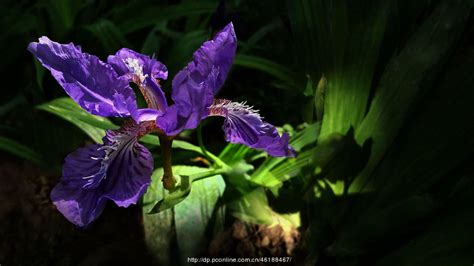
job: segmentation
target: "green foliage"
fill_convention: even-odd
[[[181,176],[181,181],[174,192],[169,192],[164,189],[161,180],[163,172],[161,168],[155,171],[152,177],[152,183],[143,198],[144,204],[144,218],[146,239],[150,244],[151,251],[155,254],[157,260],[163,263],[171,262],[169,246],[172,244],[170,234],[176,234],[177,244],[184,264],[186,262],[186,258],[198,254],[206,244],[206,232],[210,226],[212,234],[221,230],[224,222],[224,215],[222,207],[217,204],[224,191],[225,184],[221,176],[209,172],[209,169],[192,166],[174,166],[173,170],[175,174]],[[170,228],[171,223],[174,223],[174,228]],[[157,228],[162,228],[158,233]],[[169,231],[175,229],[174,233]],[[210,176],[204,179],[199,178]],[[163,227],[163,223],[168,226]],[[157,199],[158,203],[154,204]]]
[[[106,118],[89,114],[84,110],[70,98],[59,98],[52,101],[38,106],[39,109],[49,112],[58,116],[70,122],[78,127],[86,133],[94,142],[98,143],[102,143],[102,139],[105,135],[105,129],[114,129],[119,128]]]
[[[423,93],[423,89],[428,90],[430,84],[439,72],[438,65],[445,63],[446,56],[452,49],[453,44],[457,41],[464,28],[470,13],[469,5],[460,3],[442,2],[437,7],[407,42],[405,46],[398,55],[392,58],[388,63],[384,73],[381,78],[374,98],[371,104],[368,114],[358,129],[356,135],[357,141],[362,142],[367,139],[372,138],[374,142],[371,159],[365,170],[361,175],[361,179],[367,178],[397,134],[406,117],[410,114],[414,103],[419,95]],[[355,190],[360,186],[364,186],[364,181],[358,181]]]
[[[234,66],[240,66],[261,71],[266,73],[272,76],[276,79],[282,82],[288,83],[289,86],[294,85],[293,76],[294,76],[291,70],[282,65],[280,65],[272,61],[262,58],[255,56],[249,55],[245,55],[239,54],[234,60]]]
[[[41,155],[39,154],[35,151],[26,146],[25,146],[18,142],[7,138],[3,137],[0,136],[0,150],[2,150],[10,153],[24,159],[29,160],[37,164],[41,164]]]

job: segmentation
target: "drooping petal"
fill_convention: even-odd
[[[90,184],[94,183],[97,185],[102,181],[103,169],[102,171],[101,160],[94,158],[103,158],[105,154],[104,150],[100,149],[101,145],[91,145],[84,148],[80,148],[66,157],[61,182],[54,187],[51,193],[51,199],[61,213],[71,222],[78,226],[82,227],[87,225],[98,217],[103,211],[106,202],[97,188],[90,188]]]
[[[33,42],[29,44],[28,49],[52,74],[57,81],[65,90],[69,96],[79,104],[82,108],[91,113],[96,115],[107,116],[124,117],[129,116],[131,111],[137,109],[135,96],[133,91],[126,80],[119,79],[117,73],[108,65],[101,61],[95,56],[82,52],[79,46],[74,46],[74,44],[60,44],[52,41],[46,37],[41,37],[38,42]]]
[[[276,157],[294,157],[296,154],[295,150],[289,145],[289,136],[285,132],[281,137],[276,128],[272,125],[262,120],[262,119],[258,113],[245,104],[233,102],[226,100],[216,99],[210,109],[210,116],[223,116],[225,119],[223,128],[226,136],[226,140],[232,143],[240,143],[252,148],[266,151],[270,155]]]
[[[139,86],[142,93],[147,103],[149,108],[157,109],[162,111],[166,110],[167,106],[166,98],[164,94],[156,80],[157,79],[166,79],[168,74],[167,67],[160,62],[147,56],[126,48],[123,48],[114,55],[109,56],[107,60],[108,62],[122,78],[135,83]]]
[[[153,168],[153,159],[151,154],[145,147],[138,143],[138,137],[145,133],[146,127],[133,123],[127,123],[121,129],[108,131],[104,141],[104,145],[91,145],[77,150],[66,157],[61,182],[51,191],[51,197],[60,212],[70,221],[79,226],[86,226],[97,218],[104,208],[106,199],[113,200],[118,206],[125,207],[136,203],[151,182],[151,175]]]
[[[222,86],[226,78],[232,64],[235,55],[237,44],[237,39],[231,22],[223,30],[216,34],[213,39],[204,43],[193,55],[193,60],[182,70],[174,77],[172,84],[172,97],[175,107],[166,112],[165,115],[157,120],[157,125],[168,135],[174,135],[185,129],[191,129],[196,127],[202,119],[208,116],[208,108],[212,103],[214,96]]]
[[[113,67],[120,76],[132,74],[135,75],[141,74],[142,75],[147,75],[153,78],[166,80],[168,75],[168,71],[165,65],[158,61],[147,56],[126,48],[122,48],[113,55],[112,55],[107,58],[107,62]]]
[[[143,195],[151,181],[151,176],[153,169],[153,156],[146,147],[138,143],[138,138],[146,133],[148,129],[146,124],[142,124],[138,125],[134,123],[122,126],[120,130],[109,130],[105,138],[116,155],[113,159],[109,161],[107,175],[110,179],[104,183],[103,189],[104,197],[113,200],[119,207],[126,207],[137,202],[141,195]]]

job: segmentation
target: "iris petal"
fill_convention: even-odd
[[[204,43],[193,55],[193,61],[189,62],[188,65],[175,76],[172,82],[172,98],[174,102],[174,107],[170,109],[161,117],[157,121],[157,125],[168,135],[175,135],[185,129],[194,129],[208,114],[208,108],[212,103],[214,96],[222,86],[226,78],[232,64],[235,55],[237,44],[237,40],[232,23],[229,23],[224,29],[215,35],[213,39]]]
[[[129,86],[126,80],[119,79],[116,72],[108,65],[101,61],[95,56],[82,52],[79,46],[74,46],[72,43],[68,44],[60,44],[52,41],[46,37],[41,37],[38,42],[33,42],[29,44],[28,49],[42,64],[45,67],[50,70],[53,76],[64,89],[72,99],[76,101],[81,107],[92,114],[104,116],[125,117],[130,115],[131,111],[137,109],[135,96],[133,91]]]
[[[147,56],[126,48],[122,48],[114,55],[108,57],[107,61],[121,77],[131,82],[135,82],[139,87],[147,103],[149,108],[161,110],[162,112],[166,110],[167,106],[166,98],[164,94],[156,80],[157,79],[167,79],[168,71],[165,65],[158,61]],[[136,122],[142,122],[137,120],[136,120]]]
[[[281,137],[274,126],[264,121],[263,121],[259,114],[251,108],[251,107],[241,103],[232,102],[228,100],[223,100],[217,99],[210,108],[210,115],[215,116],[220,116],[225,117],[224,125],[223,128],[226,136],[226,140],[232,143],[240,143],[252,148],[266,151],[269,155],[277,157],[296,157],[296,152],[289,144],[289,136],[285,132]]]
[[[157,117],[163,113],[159,110],[154,109],[150,108],[142,108],[144,109],[139,109],[133,112],[132,111],[131,117],[137,122],[152,121],[156,120]]]
[[[106,201],[101,197],[101,193],[95,188],[86,188],[92,179],[93,182],[101,181],[101,179],[97,174],[101,168],[101,161],[91,158],[101,158],[105,155],[104,151],[99,149],[101,145],[91,145],[84,148],[80,148],[66,157],[61,182],[54,187],[51,193],[51,199],[61,213],[71,222],[78,226],[86,226],[101,214],[105,206]]]
[[[144,133],[145,128],[133,123],[129,123],[117,130],[109,130],[104,138],[104,145],[91,145],[77,150],[66,157],[61,182],[51,191],[51,197],[60,212],[70,221],[79,226],[86,226],[97,218],[101,213],[105,205],[106,199],[114,201],[118,206],[125,207],[136,203],[151,182],[151,175],[153,168],[153,159],[151,153],[142,145],[138,143],[138,137]]]
[[[113,55],[112,55],[107,58],[107,62],[114,68],[117,73],[121,76],[127,75],[131,73],[130,67],[126,62],[131,59],[136,61],[138,65],[141,69],[143,75],[147,75],[153,78],[166,80],[168,75],[168,71],[165,65],[158,61],[147,56],[126,48],[122,48]]]

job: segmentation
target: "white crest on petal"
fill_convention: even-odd
[[[123,60],[123,61],[131,73],[133,73],[139,80],[141,84],[148,75],[144,75],[143,72],[143,65],[141,65],[138,59],[134,58],[127,58]]]
[[[261,117],[258,110],[253,109],[253,106],[247,105],[245,101],[243,102],[233,102],[229,100],[223,99],[214,99],[213,104],[209,107],[209,111],[211,116],[222,116],[227,117],[230,115],[234,115],[243,114],[255,117],[256,118],[261,119],[264,117]]]

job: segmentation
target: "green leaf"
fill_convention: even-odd
[[[310,75],[307,75],[307,83],[305,87],[305,91],[304,89],[303,94],[305,96],[314,96],[315,91],[314,87],[314,83]]]
[[[269,225],[274,223],[273,216],[273,210],[269,207],[267,198],[265,192],[262,188],[258,188],[244,195],[239,199],[228,204],[232,214],[234,216],[241,220],[251,223],[258,224],[267,224]]]
[[[239,162],[244,159],[247,154],[254,152],[254,150],[253,150],[248,147],[244,145],[238,144],[228,143],[225,147],[221,152],[218,157],[227,164],[229,165],[233,165]]]
[[[281,26],[281,20],[276,20],[274,21],[269,23],[265,25],[256,31],[244,42],[239,42],[239,46],[242,48],[239,51],[240,53],[245,54],[251,49],[256,47],[258,43],[266,37],[266,36],[277,28]]]
[[[0,107],[0,117],[6,114],[12,110],[20,105],[25,103],[26,101],[26,100],[24,96],[20,94],[14,98],[11,99],[7,102],[3,102],[1,106]]]
[[[123,33],[117,28],[115,24],[110,21],[105,19],[102,19],[98,21],[84,27],[91,32],[92,32],[102,45],[106,51],[112,52],[116,51],[122,47],[131,47],[131,46],[126,39]]]
[[[444,178],[449,178],[449,172],[457,170],[460,163],[470,159],[474,145],[474,122],[474,113],[469,111],[474,100],[474,77],[471,73],[474,66],[474,51],[460,53],[446,66],[448,70],[437,76],[437,82],[431,89],[429,96],[417,103],[418,111],[410,113],[411,117],[404,125],[405,130],[400,131],[387,153],[372,174],[371,178],[372,184],[380,193],[372,203],[380,208],[395,199],[406,197],[422,193]],[[389,185],[386,180],[390,180]]]
[[[252,174],[250,178],[254,183],[267,187],[275,186],[296,175],[301,168],[310,164],[312,160],[311,153],[307,151],[300,154],[298,154],[296,158],[280,158],[271,157],[267,158],[261,166]],[[298,152],[308,145],[315,143],[319,135],[320,123],[315,123],[308,126],[304,129],[291,137],[290,143],[294,149]],[[278,166],[281,165],[272,173],[270,172]]]
[[[37,60],[33,60],[35,65],[36,77],[36,81],[38,86],[42,92],[44,92],[43,83],[44,77],[46,72],[44,67],[42,67],[41,63]]]
[[[345,134],[350,126],[357,127],[360,123],[365,113],[374,72],[384,34],[390,6],[390,1],[361,1],[356,5],[351,5],[345,0],[328,1],[303,0],[292,2],[289,7],[289,13],[292,29],[295,36],[296,56],[305,71],[314,77],[324,74],[327,80],[327,86],[324,99],[324,117],[322,121],[321,135],[325,136],[335,133]]]
[[[88,135],[94,142],[98,143],[102,143],[102,138],[104,137],[106,129],[114,129],[119,127],[106,118],[89,114],[84,110],[70,98],[58,98],[47,103],[41,104],[37,108],[51,113],[56,115],[72,123],[78,127]]]
[[[424,83],[436,77],[439,73],[435,71],[437,66],[442,64],[463,31],[471,10],[469,4],[461,1],[456,5],[449,1],[442,1],[408,41],[403,50],[391,60],[382,76],[374,99],[371,104],[368,114],[356,132],[356,139],[360,144],[371,137],[374,144],[370,160],[366,168],[355,182],[351,190],[356,191],[363,189],[369,180],[370,174],[384,155],[387,149],[397,135],[403,123],[410,113],[417,98],[425,87]]]
[[[228,206],[232,215],[241,220],[250,223],[255,224],[280,225],[285,231],[287,230],[296,228],[300,226],[300,218],[299,213],[287,214],[280,214],[272,210],[272,209],[269,205],[265,192],[263,188],[257,188],[248,192],[240,198],[229,203]]]
[[[42,161],[41,156],[41,155],[36,152],[28,147],[18,142],[8,138],[0,136],[0,150],[2,150],[17,156],[24,159],[28,160],[36,164],[40,165]]]
[[[155,7],[143,6],[134,6],[134,12],[140,16],[130,16],[130,7],[126,8],[121,11],[124,14],[119,14],[117,15],[123,18],[119,25],[119,27],[125,35],[126,34],[150,26],[155,25],[161,22],[185,17],[212,13],[215,9],[217,3],[210,1],[201,1],[197,2],[188,2],[185,4],[180,4],[176,5]]]
[[[203,30],[194,31],[188,32],[184,34],[175,40],[175,44],[171,48],[166,54],[166,58],[169,62],[167,65],[168,69],[173,72],[178,72],[185,64],[191,60],[193,52],[200,47],[201,44],[208,39],[209,33]]]
[[[158,54],[160,47],[160,41],[156,33],[157,30],[155,26],[148,34],[142,46],[141,51],[142,54],[153,55],[154,55]]]
[[[175,221],[177,240],[182,260],[185,265],[187,258],[201,254],[208,245],[209,237],[206,237],[206,230],[214,215],[213,224],[223,225],[224,221],[224,216],[223,209],[215,209],[218,201],[225,189],[225,182],[221,176],[216,176],[199,180],[192,182],[192,189],[186,200],[175,206]],[[222,228],[217,228],[214,230],[222,230]],[[207,172],[207,169],[202,170]]]
[[[234,66],[240,66],[261,71],[270,75],[282,82],[290,84],[291,85],[296,83],[293,78],[294,74],[291,70],[284,66],[270,60],[262,58],[257,56],[249,55],[237,54],[234,60]]]
[[[189,176],[180,176],[177,179],[177,183],[176,187],[173,191],[168,193],[166,191],[163,199],[159,200],[147,214],[151,214],[158,213],[171,208],[177,204],[183,201],[189,194],[191,190],[191,184]],[[179,176],[174,176],[177,177]]]
[[[319,81],[314,94],[314,105],[316,113],[317,120],[321,122],[323,115],[324,111],[325,97],[325,93],[327,89],[327,80],[326,78],[323,74],[321,78]]]
[[[44,7],[45,11],[48,13],[54,33],[58,36],[63,36],[73,28],[76,16],[81,9],[86,3],[83,1],[76,0],[66,1],[44,0],[40,2]]]
[[[162,212],[150,215],[148,213],[156,199],[162,199],[164,196],[164,189],[161,184],[160,179],[163,173],[162,169],[157,169],[152,176],[152,182],[149,187],[142,200],[144,202],[143,207],[143,218],[146,247],[151,251],[150,253],[155,259],[158,262],[162,265],[170,265],[171,243],[173,237],[175,233],[173,226],[174,214],[172,209],[169,209]]]
[[[212,170],[205,168],[190,166],[180,165],[173,168],[174,173],[181,176],[181,181],[176,190],[170,193],[164,189],[161,180],[163,169],[157,169],[152,176],[152,183],[143,197],[144,205],[144,216],[146,241],[148,246],[158,261],[165,263],[170,261],[170,246],[172,235],[176,235],[181,257],[185,258],[191,256],[196,256],[202,248],[208,245],[205,241],[208,228],[211,224],[218,226],[213,229],[220,230],[218,227],[223,225],[224,219],[223,209],[216,209],[217,200],[223,195],[225,184],[221,175],[212,175]],[[173,220],[175,231],[171,227]],[[210,178],[201,179],[207,177],[211,174]],[[158,204],[152,205],[158,200]]]
[[[152,195],[146,195],[147,203],[146,205],[152,205],[152,207],[148,207],[147,213],[151,214],[158,213],[171,208],[186,199],[191,191],[191,183],[206,177],[214,177],[223,172],[223,170],[216,170],[192,166],[179,165],[177,166],[173,166],[173,173],[178,180],[176,188],[171,192],[164,189],[161,180],[161,176],[163,175],[163,171],[161,168],[156,170],[153,174],[152,179],[152,183],[149,190]],[[154,196],[157,198],[150,198]]]
[[[306,86],[303,92],[303,95],[306,96],[306,100],[302,108],[302,113],[303,121],[306,123],[313,123],[315,110],[314,100],[314,96],[315,90],[314,83],[311,77],[312,76],[307,75],[307,81]]]

